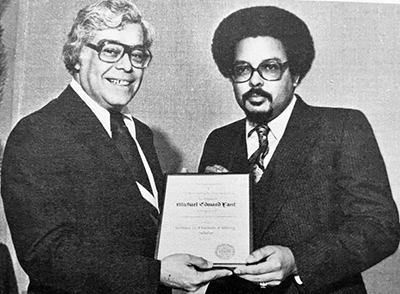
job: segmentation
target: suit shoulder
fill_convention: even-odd
[[[315,106],[309,106],[312,112],[318,113],[322,115],[337,116],[337,115],[342,116],[355,115],[355,116],[359,115],[363,115],[363,114],[360,110],[356,109],[339,107],[333,107]]]
[[[149,126],[143,122],[138,119],[134,117],[133,118],[137,134],[142,134],[147,137],[149,136],[151,137],[153,136],[153,132]]]
[[[333,124],[337,124],[341,125],[345,123],[364,123],[368,122],[367,118],[363,112],[357,109],[346,108],[324,107],[311,106],[309,113],[309,118],[316,119],[322,123]]]
[[[214,129],[210,134],[210,136],[219,135],[235,135],[243,130],[245,130],[245,119],[241,119],[221,127]]]
[[[14,128],[14,129],[25,128],[29,128],[34,130],[32,131],[39,130],[42,126],[46,129],[60,119],[62,111],[63,111],[65,102],[64,103],[67,90],[66,90],[57,97],[58,98],[54,98],[42,107],[20,119]]]
[[[364,140],[367,138],[373,138],[374,136],[373,128],[363,112],[357,109],[322,107],[311,107],[305,118],[304,117],[303,122],[309,125],[315,133],[317,132],[321,138],[325,138],[329,137],[333,140],[343,141],[344,140]]]
[[[51,100],[41,108],[27,115],[19,120],[10,133],[7,142],[13,142],[17,144],[25,144],[27,145],[31,144],[35,145],[40,144],[44,145],[50,143],[54,144],[54,141],[66,136],[65,122],[69,120],[68,115],[65,114],[66,106],[69,102],[71,91],[67,87],[58,97]]]
[[[139,128],[143,130],[150,131],[151,133],[151,128],[146,124],[138,119],[134,117],[133,118],[133,119],[135,123],[136,128]]]
[[[46,132],[46,128],[48,130],[49,126],[55,125],[56,116],[53,110],[54,100],[51,100],[48,104],[44,106],[40,109],[33,112],[20,119],[11,132],[9,137],[11,137],[16,133],[21,133],[19,132],[28,133],[37,133]]]

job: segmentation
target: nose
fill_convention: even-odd
[[[116,68],[118,69],[122,69],[127,72],[131,72],[133,68],[131,63],[129,54],[127,53],[126,52],[116,64]]]
[[[249,81],[250,86],[253,87],[262,87],[264,84],[264,80],[260,75],[257,70],[254,70],[251,77]]]

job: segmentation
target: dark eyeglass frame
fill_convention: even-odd
[[[284,73],[289,66],[289,61],[283,62],[281,62],[275,59],[268,59],[264,60],[259,64],[257,68],[254,68],[250,63],[242,61],[236,61],[233,66],[232,69],[231,78],[234,83],[241,83],[248,82],[252,77],[255,71],[259,72],[258,73],[264,80],[269,81],[279,81],[282,77]],[[279,76],[273,79],[268,79],[264,77],[261,70],[260,69],[261,66],[272,62],[279,66],[280,72]],[[248,78],[244,80],[237,81],[237,80],[234,75],[234,68],[239,64],[242,66],[249,66],[252,70]]]
[[[141,45],[132,46],[124,44],[114,40],[110,40],[104,39],[99,41],[97,45],[91,43],[85,44],[88,47],[98,52],[98,58],[102,61],[108,63],[116,63],[120,60],[122,59],[125,54],[128,54],[131,65],[136,68],[140,69],[144,69],[148,67],[152,59],[152,55],[150,50]],[[117,60],[113,61],[106,60],[102,59],[101,54],[103,47],[109,44],[113,44],[121,46],[124,50],[120,57]],[[148,61],[142,66],[138,66],[137,64],[133,64],[132,57],[132,52],[136,50],[140,50],[144,52],[142,53],[148,56]]]

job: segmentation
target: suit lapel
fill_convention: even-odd
[[[295,183],[299,170],[299,166],[302,166],[309,151],[308,151],[313,145],[316,139],[313,135],[313,121],[309,119],[311,107],[307,106],[299,96],[284,134],[261,180],[254,189],[254,206],[256,235],[262,239],[263,234],[266,232],[268,227],[276,217],[285,202],[290,195],[290,191]]]
[[[119,156],[118,152],[105,129],[95,115],[90,109],[79,97],[72,89],[69,85],[68,87],[60,97],[65,104],[63,115],[70,123],[75,130],[75,136],[76,140],[89,148],[91,153],[99,158],[98,163],[105,164],[114,169],[118,167],[120,169],[124,162],[121,156]]]
[[[244,119],[237,122],[237,126],[233,130],[231,135],[230,144],[232,147],[230,150],[229,158],[229,162],[226,164],[226,168],[230,171],[234,173],[240,173],[247,172],[248,170],[247,149],[246,138],[245,123],[245,119]]]
[[[107,132],[95,115],[69,85],[66,90],[61,94],[59,98],[62,105],[60,109],[64,109],[61,114],[74,130],[74,139],[76,143],[86,147],[90,156],[94,158],[95,163],[97,164],[99,169],[107,171],[110,176],[122,174],[127,183],[134,183],[135,179],[126,163],[112,141]],[[131,184],[129,193],[135,201],[143,202],[143,205],[154,207],[142,198],[136,185]]]
[[[158,192],[158,196],[160,211],[163,205],[164,183],[164,177],[158,159],[155,148],[154,149],[153,136],[151,132],[143,126],[141,122],[134,118],[136,129],[136,137],[147,160],[151,170],[157,187]]]

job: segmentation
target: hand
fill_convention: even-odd
[[[174,254],[164,258],[161,262],[161,268],[160,281],[165,285],[172,288],[180,288],[192,292],[197,290],[202,286],[215,279],[227,276],[232,275],[232,271],[226,269],[212,270],[213,263],[202,258],[187,254]]]
[[[214,164],[216,165],[211,166],[207,166],[205,169],[205,173],[229,173],[229,170],[228,170],[224,167],[220,165]]]
[[[292,251],[288,247],[278,246],[265,246],[251,253],[246,260],[247,265],[237,267],[233,272],[240,277],[249,281],[258,283],[263,282],[267,282],[269,286],[275,286],[279,285],[289,276],[293,274],[297,274],[297,269]]]

